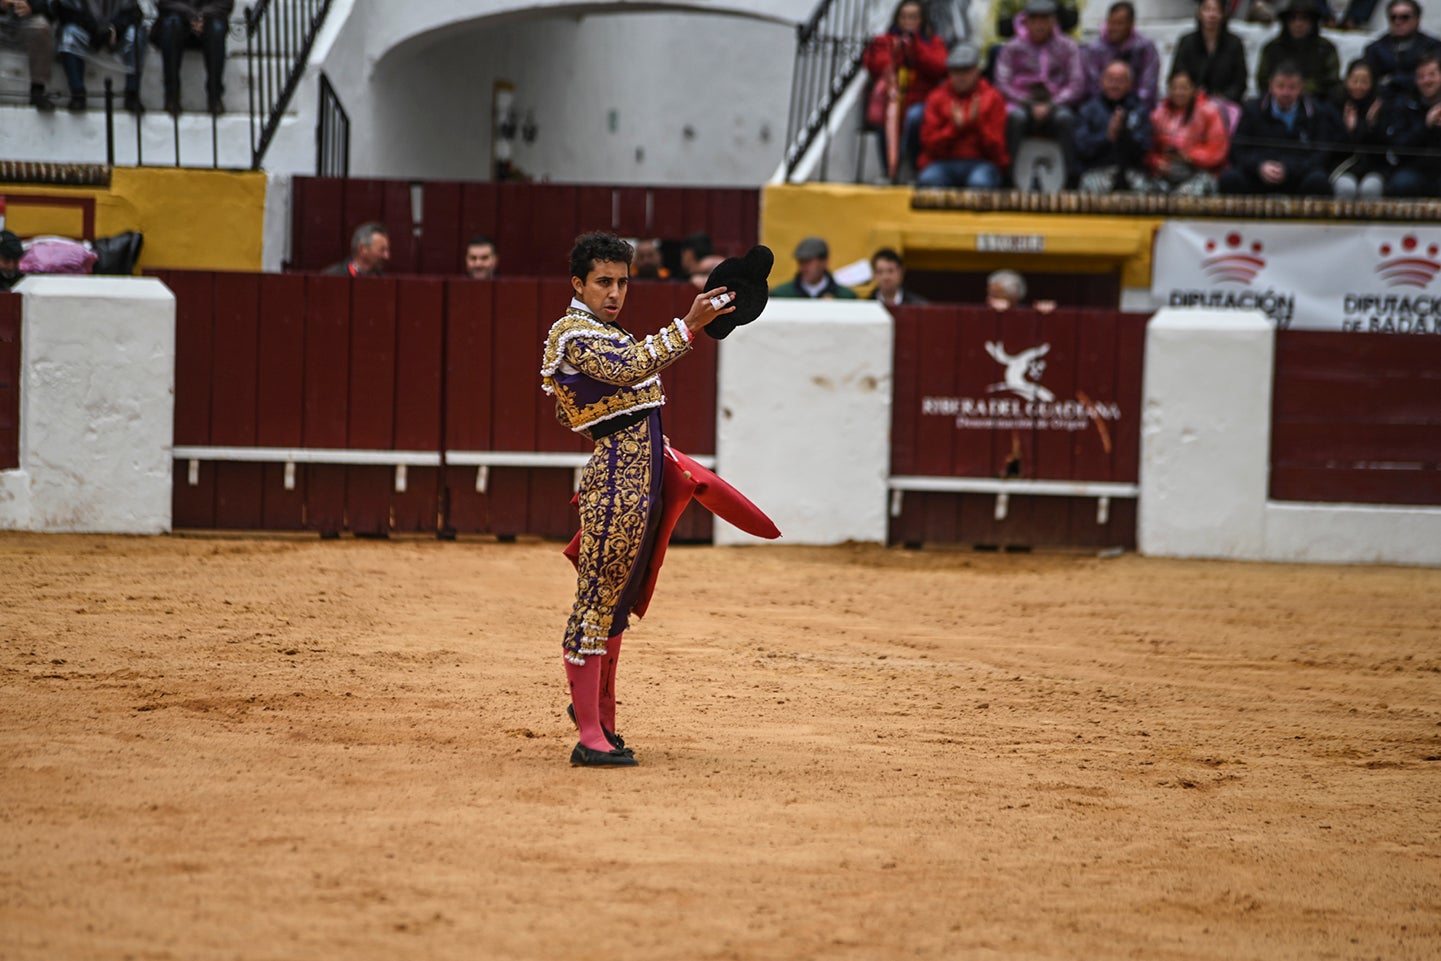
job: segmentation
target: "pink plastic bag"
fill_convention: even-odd
[[[90,274],[97,259],[97,255],[77,241],[55,238],[32,241],[19,263],[19,270],[25,274]]]

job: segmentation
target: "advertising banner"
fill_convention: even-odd
[[[1169,221],[1158,230],[1154,248],[1152,293],[1159,305],[1263,311],[1278,328],[1434,334],[1441,333],[1441,226],[1407,224],[1375,225],[1270,224],[1249,222]]]

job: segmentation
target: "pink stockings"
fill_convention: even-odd
[[[564,660],[580,742],[588,748],[603,752],[611,752],[612,746],[605,734],[605,730],[614,731],[615,715],[615,674],[622,634],[607,639],[608,654],[601,656],[588,656],[583,667]]]

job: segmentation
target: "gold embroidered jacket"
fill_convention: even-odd
[[[639,341],[618,325],[608,324],[588,312],[573,305],[549,330],[543,354],[542,389],[557,399],[557,419],[573,431],[582,432],[610,418],[665,404],[659,373],[691,350],[691,342],[680,319]]]

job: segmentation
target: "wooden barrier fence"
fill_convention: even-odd
[[[896,309],[895,376],[891,478],[891,542],[959,543],[997,547],[1134,545],[1145,315],[1095,310],[1059,310],[1045,316],[1027,308],[998,313],[988,307],[926,306]]]
[[[520,277],[492,282],[418,277],[367,279],[288,274],[245,274],[171,271],[158,273],[177,298],[174,527],[300,530],[379,536],[398,531],[568,537],[577,526],[570,501],[576,468],[591,446],[556,423],[552,401],[540,392],[538,371],[543,338],[570,298],[564,282]],[[697,352],[666,372],[665,430],[678,448],[703,458],[714,457],[716,348],[703,337]],[[695,293],[687,284],[637,282],[631,288],[625,311],[636,333],[648,333],[686,310]],[[709,540],[711,516],[696,507],[682,519],[679,538]]]
[[[1270,496],[1276,500],[1441,506],[1441,338],[1426,335],[1282,330],[1277,333],[1274,383]]]
[[[695,232],[709,232],[718,253],[737,256],[758,242],[759,190],[752,188],[679,188],[480,182],[382,180],[296,177],[292,187],[292,244],[290,269],[316,271],[345,258],[353,228],[369,220],[383,223],[389,231],[392,273],[462,276],[465,241],[480,233],[493,239],[500,254],[501,276],[567,276],[569,266],[566,257],[575,237],[586,230],[607,229],[624,236],[678,239]]]

